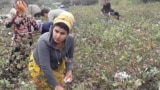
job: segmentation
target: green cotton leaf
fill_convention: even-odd
[[[138,56],[136,56],[138,64],[142,59],[142,56],[141,58],[138,54]]]
[[[0,80],[0,84],[6,84],[6,85],[10,83],[8,82],[10,81],[4,79]]]
[[[121,57],[120,60],[128,59],[129,55],[127,52],[124,52]]]
[[[107,81],[108,79],[103,72],[103,76],[102,74],[101,79]]]
[[[157,68],[158,67],[153,67],[150,71],[151,74],[154,75],[155,75],[160,72]]]
[[[116,87],[120,85],[122,85],[122,83],[120,82],[116,82],[111,84],[115,87]]]

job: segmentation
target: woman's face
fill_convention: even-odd
[[[53,31],[52,35],[53,33],[53,38],[54,42],[56,42],[58,44],[62,43],[66,38],[68,35],[67,31],[65,29],[61,28],[58,26],[54,26]]]
[[[44,17],[47,18],[48,18],[48,14],[46,13],[44,13]]]

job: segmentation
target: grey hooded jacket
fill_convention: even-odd
[[[58,81],[57,83],[56,79],[53,74],[53,70],[57,69],[60,63],[61,65],[63,58],[67,57],[68,61],[67,59],[68,62],[66,62],[66,71],[71,70],[73,67],[73,60],[74,44],[74,40],[73,36],[69,34],[66,40],[65,41],[65,45],[63,49],[61,51],[56,47],[56,43],[53,41],[52,36],[52,30],[49,31],[51,32],[47,32],[43,34],[42,34],[38,40],[37,45],[35,49],[33,54],[36,62],[40,67],[43,70],[45,77],[50,85],[54,86],[58,85]]]

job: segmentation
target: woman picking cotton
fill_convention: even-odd
[[[72,78],[73,60],[74,44],[74,40],[73,36],[69,34],[70,31],[73,26],[74,18],[74,17],[71,13],[67,12],[63,12],[65,13],[61,13],[58,17],[55,18],[53,22],[53,26],[50,31],[43,34],[42,34],[38,40],[37,45],[30,57],[29,68],[30,74],[35,84],[37,90],[55,90],[53,89],[60,90],[64,90],[64,81],[71,82],[72,82]]]
[[[9,56],[8,62],[7,59],[3,66],[2,72],[0,77],[6,79],[12,84],[14,84],[20,81],[19,77],[20,78],[21,77],[20,74],[27,69],[27,59],[26,59],[30,54],[31,50],[31,46],[33,42],[32,34],[31,30],[31,26],[34,27],[34,30],[38,30],[38,24],[37,26],[36,22],[33,17],[31,17],[27,16],[27,4],[22,0],[18,0],[16,3],[16,15],[13,16],[6,24],[7,29],[12,27],[13,29],[14,36],[13,36],[11,45],[12,47],[11,54]]]

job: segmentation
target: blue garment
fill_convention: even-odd
[[[53,22],[46,22],[42,24],[42,29],[41,34],[46,33],[44,32],[49,32],[51,26],[53,26]]]

